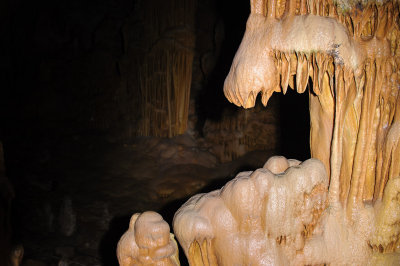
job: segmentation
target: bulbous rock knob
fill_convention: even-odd
[[[130,221],[129,228],[123,235],[118,243],[117,250],[117,255],[120,266],[143,265],[174,266],[179,265],[178,254],[178,247],[173,234],[170,234],[170,228],[167,222],[163,220],[162,216],[156,212],[148,211],[141,214],[137,213],[132,216]]]

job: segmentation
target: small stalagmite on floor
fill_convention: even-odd
[[[261,170],[241,173],[220,190],[194,196],[177,211],[174,220],[174,231],[191,265],[398,265],[400,261],[400,86],[400,25],[399,21],[400,5],[396,0],[359,2],[348,0],[335,1],[329,0],[250,0],[251,10],[244,36],[224,85],[224,93],[229,101],[245,108],[253,107],[258,94],[262,94],[261,101],[266,106],[273,92],[286,92],[289,87],[302,94],[310,84],[309,90],[311,127],[310,131],[311,159],[302,163],[281,157],[272,157]]]
[[[158,213],[147,211],[148,212],[134,214],[131,218],[128,230],[124,234],[119,241],[117,249],[117,255],[119,264],[123,266],[144,265],[153,265],[174,266],[179,265],[178,248],[174,236],[170,232],[169,226]]]

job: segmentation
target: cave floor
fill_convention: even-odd
[[[103,137],[89,136],[85,137],[79,136],[50,141],[46,140],[29,141],[14,143],[8,160],[9,176],[15,187],[16,195],[13,208],[14,212],[13,221],[15,242],[23,245],[25,249],[23,265],[117,265],[115,251],[118,240],[127,229],[130,217],[133,213],[153,210],[161,213],[166,221],[171,225],[174,213],[190,196],[202,192],[208,192],[220,188],[240,171],[253,170],[262,166],[275,151],[253,151],[228,163],[219,163],[215,156],[206,148],[187,135],[183,135],[172,139],[152,138],[137,138],[129,143],[124,144],[107,141]]]

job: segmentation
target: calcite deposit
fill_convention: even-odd
[[[353,212],[350,220],[344,207],[330,202],[328,190],[328,177],[323,163],[315,158],[302,162],[295,160],[288,160],[280,155],[270,158],[262,168],[252,172],[242,172],[220,190],[194,196],[177,211],[174,218],[174,231],[191,265],[356,265],[398,265],[400,258],[398,251],[399,217],[400,212],[398,195],[400,190],[400,177],[391,179],[386,187],[383,201],[376,205],[367,204]]]
[[[262,168],[252,172],[244,172],[228,183],[220,190],[194,196],[178,210],[174,218],[174,231],[188,258],[190,265],[286,265],[296,258],[297,251],[302,250],[305,243],[304,239],[312,234],[321,216],[322,211],[326,209],[328,180],[323,164],[319,160],[311,159],[299,165],[297,160],[294,166],[287,169],[281,166],[283,159],[289,167],[289,162],[283,158],[272,157],[265,166],[275,170],[280,168],[281,172],[275,174],[267,168]]]
[[[251,13],[248,20],[245,34],[224,85],[224,91],[228,100],[239,106],[249,108],[254,106],[257,94],[261,92],[261,100],[265,106],[274,91],[286,93],[288,86],[302,94],[309,84],[311,132],[310,137],[312,157],[320,159],[324,164],[331,179],[330,192],[332,199],[347,205],[350,211],[365,201],[376,201],[382,199],[384,187],[388,180],[400,175],[400,146],[398,141],[400,136],[399,124],[400,120],[399,75],[398,66],[400,62],[399,33],[399,5],[398,1],[366,2],[300,1],[293,0],[283,1],[251,1]]]
[[[224,93],[229,101],[245,108],[253,107],[259,93],[265,107],[274,92],[286,93],[288,88],[304,93],[308,87],[311,128],[310,133],[311,154],[313,158],[302,163],[282,157],[273,157],[265,163],[264,167],[253,172],[243,172],[219,190],[194,196],[178,210],[174,218],[174,231],[191,265],[400,265],[400,107],[399,84],[400,48],[399,1],[383,1],[279,0],[260,1],[250,0],[251,10],[244,36],[224,85]]]
[[[123,235],[118,243],[117,254],[119,264],[123,266],[144,265],[174,266],[179,265],[178,250],[177,244],[172,234],[171,235],[169,226],[158,213],[148,211],[141,214],[137,213],[132,216],[130,222],[128,230]]]

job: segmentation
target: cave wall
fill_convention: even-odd
[[[105,131],[117,138],[130,137],[138,135],[169,135],[163,131],[167,122],[162,122],[167,108],[166,103],[178,104],[173,95],[169,97],[173,100],[165,100],[167,89],[180,81],[173,72],[181,71],[187,64],[191,65],[193,45],[193,1],[187,1],[181,6],[177,2],[151,1],[64,1],[55,3],[50,1],[40,1],[37,5],[27,1],[13,2],[13,13],[10,23],[10,41],[9,48],[12,59],[11,70],[12,79],[7,97],[12,100],[7,106],[11,113],[8,118],[30,122],[39,127],[69,126],[75,130],[92,130]],[[190,87],[191,67],[182,74],[184,86]],[[183,99],[183,108],[187,109],[188,99]],[[184,126],[178,125],[177,133],[182,133]],[[149,118],[154,126],[150,129],[145,124],[149,124]],[[183,50],[179,45],[188,46]],[[181,38],[185,43],[178,44]],[[170,15],[162,16],[157,13]]]
[[[195,116],[189,118],[189,123],[204,139],[205,144],[217,157],[222,162],[227,162],[235,159],[250,151],[259,150],[269,150],[276,151],[281,149],[280,140],[281,133],[280,124],[280,106],[279,99],[273,98],[269,107],[264,109],[261,105],[254,109],[248,110],[241,108],[236,108],[227,101],[221,89],[237,49],[245,31],[245,22],[250,12],[248,2],[212,1],[198,1],[196,32],[196,50],[193,68],[192,94],[195,98]]]
[[[225,99],[222,89],[223,82],[244,32],[244,22],[247,18],[249,7],[247,2],[184,0],[187,6],[183,7],[178,0],[158,1],[121,0],[109,1],[9,1],[0,2],[0,33],[4,40],[0,44],[0,76],[2,81],[0,92],[0,140],[4,145],[7,175],[15,189],[16,196],[13,201],[13,235],[15,243],[22,243],[25,249],[25,262],[45,261],[53,265],[65,257],[73,257],[87,265],[94,265],[94,261],[112,261],[116,259],[113,245],[123,232],[106,231],[115,226],[126,225],[124,217],[113,217],[118,213],[161,207],[159,199],[145,200],[149,193],[143,187],[150,186],[164,198],[164,182],[168,192],[170,180],[181,185],[181,177],[197,189],[199,181],[205,187],[204,176],[211,179],[210,169],[219,163],[232,160],[251,150],[275,150],[279,145],[279,101],[269,107],[247,110],[236,108]],[[213,158],[190,170],[194,175],[173,172],[165,179],[164,172],[159,173],[167,160],[177,157],[180,162],[200,163],[203,158]],[[185,132],[184,145],[171,137]],[[112,177],[127,183],[120,189]],[[131,187],[140,189],[139,195],[132,195]],[[231,173],[225,169],[223,177],[228,177]],[[143,199],[131,202],[132,196]],[[99,258],[100,254],[106,254],[106,258]],[[181,194],[189,194],[182,188]],[[151,180],[155,176],[160,180]],[[150,145],[153,150],[146,150]]]
[[[44,0],[37,3],[22,0],[5,2],[3,15],[2,32],[6,42],[2,43],[3,58],[1,66],[6,88],[3,93],[2,115],[10,136],[27,130],[39,134],[80,134],[84,132],[94,132],[107,135],[112,141],[124,141],[136,136],[169,137],[187,132],[196,137],[206,137],[206,141],[231,148],[222,160],[230,160],[237,147],[237,131],[224,139],[222,144],[215,141],[227,134],[221,132],[222,128],[245,131],[242,142],[251,137],[253,143],[260,140],[262,144],[245,145],[245,151],[262,148],[275,149],[276,145],[272,140],[279,132],[274,129],[276,122],[271,121],[260,132],[269,132],[267,138],[259,132],[250,133],[244,128],[231,128],[232,120],[243,120],[246,125],[252,121],[253,111],[234,110],[224,98],[221,88],[230,63],[244,31],[243,22],[247,17],[248,3],[230,4],[230,10],[226,9],[227,1],[157,1],[62,1],[57,3]],[[262,112],[269,117],[277,111],[270,108]],[[261,126],[247,125],[252,128]]]

